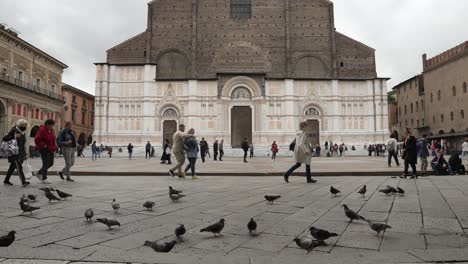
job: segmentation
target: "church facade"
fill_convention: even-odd
[[[194,128],[198,137],[205,137],[210,143],[224,138],[226,149],[238,148],[245,137],[256,146],[267,149],[274,140],[281,146],[288,145],[294,136],[301,121],[306,121],[315,144],[323,144],[327,141],[355,146],[384,141],[388,134],[387,79],[376,77],[375,50],[335,30],[333,3],[327,0],[179,0],[155,0],[148,3],[148,24],[145,31],[108,50],[106,63],[97,63],[95,126],[94,138],[100,143],[111,145],[122,145],[130,143],[142,147],[148,140],[158,146],[175,131],[178,124],[183,123],[189,128]]]

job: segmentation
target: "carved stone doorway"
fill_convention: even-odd
[[[163,123],[163,143],[162,141],[163,145],[165,141],[167,138],[172,146],[173,141],[172,143],[173,134],[177,131],[177,122],[174,120],[164,120]]]
[[[252,141],[252,109],[248,106],[234,106],[231,110],[231,144],[232,148],[240,148],[244,138],[246,137],[249,143],[253,142]]]
[[[311,141],[312,147],[316,147],[315,146],[320,144],[320,124],[318,120],[310,120],[310,119],[305,122],[307,122],[306,131],[311,138]]]

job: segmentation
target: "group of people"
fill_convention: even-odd
[[[368,152],[368,156],[370,157],[372,156],[381,157],[385,157],[386,151],[387,153],[387,148],[386,144],[380,143],[376,144],[371,144],[368,146],[366,146]]]

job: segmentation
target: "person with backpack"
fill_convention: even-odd
[[[194,135],[195,131],[192,127],[191,129],[189,129],[185,137],[184,142],[184,150],[186,151],[186,155],[189,162],[184,171],[186,174],[189,169],[191,170],[192,180],[199,179],[199,178],[196,174],[195,166],[199,150],[198,143]]]
[[[23,162],[27,159],[26,154],[26,147],[25,149],[26,142],[26,138],[25,134],[28,124],[27,120],[21,119],[16,122],[16,124],[2,140],[2,141],[6,142],[10,141],[14,139],[16,140],[18,149],[18,154],[14,155],[8,157],[8,161],[10,164],[6,176],[4,180],[4,185],[12,186],[13,184],[9,181],[14,171],[17,170],[23,187],[29,186],[30,182],[26,180],[23,170]]]
[[[92,154],[92,159],[93,161],[97,160],[97,157],[98,147],[96,143],[96,141],[94,141],[91,146]]]
[[[428,163],[429,151],[427,145],[428,145],[426,137],[428,136],[425,134],[423,134],[421,139],[418,139],[417,142],[417,150],[418,156],[420,160],[421,164],[421,171],[422,175],[425,175],[427,172]]]
[[[271,146],[272,155],[271,159],[275,160],[276,159],[276,155],[278,151],[278,147],[275,140],[274,142],[273,140],[273,142]]]
[[[65,162],[65,166],[62,170],[57,172],[61,179],[65,181],[64,174],[66,177],[66,181],[71,182],[75,182],[71,177],[71,167],[74,165],[75,161],[77,142],[77,138],[75,133],[72,129],[72,123],[69,121],[65,123],[65,127],[59,134],[58,139],[58,143],[62,150]]]
[[[386,144],[386,148],[388,152],[388,167],[391,167],[391,163],[393,157],[397,166],[400,166],[397,154],[397,141],[394,133],[392,133]]]

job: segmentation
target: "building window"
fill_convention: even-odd
[[[21,104],[17,104],[17,113],[15,113],[19,116],[21,116],[21,112],[22,108]]]
[[[2,76],[6,76],[8,71],[7,68],[3,68],[2,74],[4,75]]]
[[[72,103],[76,103],[76,96],[72,96]]]
[[[85,125],[85,122],[86,112],[82,112],[82,121],[81,119],[82,123],[81,121],[82,125]]]
[[[407,128],[408,124],[408,120],[405,120],[405,125]]]
[[[424,111],[424,102],[425,101],[421,100],[421,110]]]
[[[431,92],[430,97],[430,101],[432,104],[433,100],[433,94]]]
[[[44,113],[45,112],[41,111],[41,120],[44,120]]]
[[[398,114],[401,118],[402,110],[401,112],[401,107],[399,107]]]
[[[452,111],[450,114],[451,121],[455,120],[454,119],[454,114]]]
[[[405,116],[407,113],[407,106],[405,105],[404,109],[405,107]]]
[[[82,103],[82,107],[85,108],[86,108],[86,99],[83,99]]]
[[[40,79],[36,79],[36,86],[39,87],[40,87],[41,81]]]
[[[12,115],[15,115],[16,113],[16,106],[13,102],[12,107]]]
[[[452,89],[453,96],[456,96],[456,88],[454,85]]]
[[[444,121],[444,115],[442,114],[441,113],[440,117],[442,124]]]
[[[464,112],[463,108],[460,112],[461,118],[462,119],[464,119]]]
[[[24,72],[20,71],[18,73],[18,80],[22,82],[23,80],[23,73]]]
[[[55,93],[56,93],[55,89],[55,85],[53,84],[52,83],[51,88],[52,92]]]
[[[73,122],[75,122],[76,114],[76,110],[72,109],[72,117],[71,118]]]
[[[344,62],[340,62],[340,67],[344,68],[342,67],[344,67]]]
[[[419,129],[420,125],[419,120],[417,120],[417,126]]]
[[[441,99],[441,91],[439,90],[437,96],[439,102]]]
[[[413,113],[413,103],[410,104],[411,113]]]
[[[230,0],[230,15],[231,19],[250,19],[251,17],[251,0]]]
[[[467,93],[467,85],[465,81],[463,84],[463,92],[466,93]]]
[[[426,125],[425,124],[425,119],[423,117],[422,122],[422,126]]]
[[[416,102],[416,112],[420,111],[419,110],[419,104],[420,103]]]
[[[436,123],[436,118],[434,114],[433,117],[433,123]]]
[[[412,128],[414,125],[414,121],[415,120],[411,119],[411,124]]]

